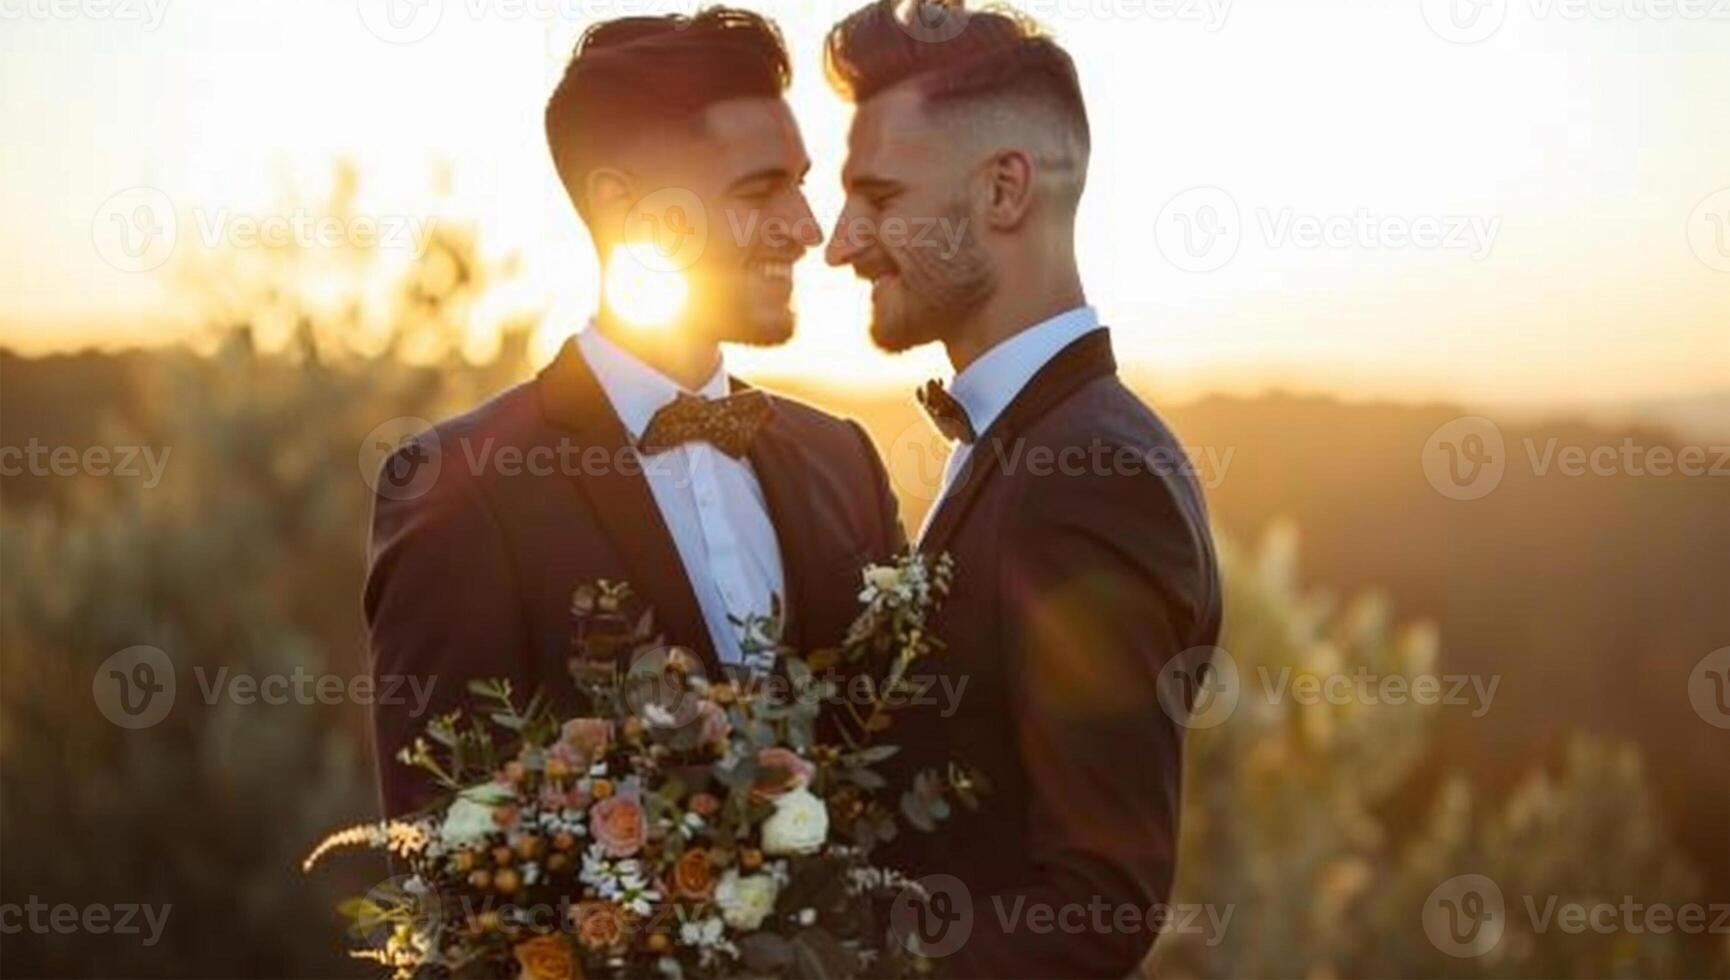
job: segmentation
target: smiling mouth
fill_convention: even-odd
[[[758,260],[750,263],[749,267],[754,276],[765,282],[779,286],[790,287],[792,279],[792,262],[784,260]]]

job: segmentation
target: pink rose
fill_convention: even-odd
[[[610,746],[612,738],[612,727],[610,722],[601,719],[587,718],[579,718],[566,721],[562,731],[562,740],[583,757],[589,764],[602,757]]]
[[[761,799],[768,799],[806,786],[815,772],[815,765],[801,758],[791,750],[783,747],[773,747],[760,750],[757,757],[758,766],[762,768],[752,789],[753,794]],[[770,773],[770,769],[780,771]]]
[[[606,798],[590,809],[590,828],[592,837],[609,856],[617,858],[628,857],[640,850],[647,839],[648,826],[643,809],[634,795],[622,794]]]

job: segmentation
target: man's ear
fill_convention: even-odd
[[[592,228],[602,233],[606,241],[620,241],[625,231],[624,224],[630,209],[637,199],[635,179],[627,172],[612,167],[598,167],[589,171],[583,181],[582,200]]]
[[[986,197],[984,217],[989,227],[998,230],[1012,230],[1020,225],[1031,210],[1036,180],[1035,163],[1030,153],[1020,148],[1006,148],[998,151],[987,161],[983,170]]]

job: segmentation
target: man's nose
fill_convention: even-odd
[[[834,229],[831,233],[825,255],[826,262],[832,266],[840,266],[850,264],[862,251],[861,243],[848,230],[852,221],[851,210],[844,207],[842,214],[838,218]]]
[[[797,192],[797,212],[794,224],[795,239],[805,248],[814,248],[823,243],[823,236],[821,226],[803,193]]]

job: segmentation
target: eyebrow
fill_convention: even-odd
[[[791,175],[785,167],[767,167],[749,173],[733,180],[728,186],[729,191],[735,190],[741,186],[758,181],[767,180],[785,180]],[[797,176],[801,182],[811,170],[811,164],[808,160]]]
[[[849,192],[858,191],[869,193],[875,191],[897,190],[902,186],[900,182],[890,178],[871,175],[848,177],[845,182],[846,188]]]

